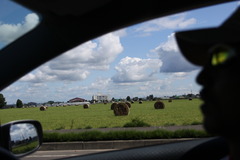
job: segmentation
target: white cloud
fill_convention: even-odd
[[[149,32],[159,31],[165,29],[169,29],[184,28],[190,25],[192,25],[196,23],[196,19],[194,18],[192,18],[186,19],[186,14],[177,14],[172,16],[160,18],[152,20],[146,23],[143,24],[145,25],[139,25],[141,26],[136,29],[137,32],[144,32],[145,34]]]
[[[121,29],[120,29],[111,33],[115,34],[114,35],[121,37],[123,37],[127,35],[126,30],[125,28]]]
[[[107,90],[108,89],[110,85],[108,84],[111,84],[111,79],[109,78],[104,78],[106,79],[100,78],[97,79],[92,83],[91,84],[89,88],[89,89],[96,90],[102,89],[103,90]]]
[[[161,67],[160,72],[187,72],[198,69],[199,67],[193,65],[184,58],[180,52],[176,43],[176,41],[174,35],[175,34],[171,34],[168,38],[167,42],[162,43],[152,51],[158,53],[159,56],[162,62],[162,66]]]
[[[61,81],[59,80],[68,81],[80,81],[86,79],[90,74],[92,70],[108,70],[110,65],[115,59],[123,50],[120,40],[119,36],[114,33],[109,33],[93,41],[89,41],[69,51],[49,62],[40,67],[34,72],[30,73],[21,79],[23,81],[27,81],[35,83],[38,83],[50,81]]]
[[[185,72],[175,72],[177,73],[173,73],[173,75],[174,77],[182,79],[183,78],[187,76],[187,73]]]
[[[26,16],[24,21],[22,23],[14,24],[5,24],[5,23],[0,21],[0,42],[6,44],[11,42],[17,38],[24,34],[36,26],[39,22],[39,18],[35,13],[31,13]]]
[[[117,83],[137,82],[153,80],[156,73],[158,73],[161,65],[161,63],[159,59],[144,59],[128,57],[126,57],[122,59],[121,60],[115,68],[115,69],[117,72],[117,74],[116,75],[112,77],[112,80]]]

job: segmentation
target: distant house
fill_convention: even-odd
[[[86,102],[86,100],[81,98],[76,97],[76,98],[71,99],[68,101],[66,102],[70,103],[81,102]]]
[[[37,103],[35,102],[31,102],[27,103],[27,106],[32,107],[36,107],[37,105]]]
[[[108,101],[109,100],[109,96],[107,95],[93,95],[92,98],[93,101]]]

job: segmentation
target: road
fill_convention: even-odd
[[[82,155],[94,153],[109,151],[113,151],[113,149],[98,149],[96,150],[65,150],[49,151],[38,151],[34,153],[20,159],[21,160],[50,160],[64,158],[69,157]]]

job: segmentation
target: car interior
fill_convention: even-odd
[[[23,0],[11,0],[15,3],[31,10],[38,14],[39,18],[39,22],[34,28],[18,37],[5,46],[0,46],[0,73],[2,76],[0,82],[0,89],[3,90],[24,76],[45,63],[82,44],[108,33],[145,22],[153,19],[158,18],[200,8],[223,4],[233,2],[238,3],[233,0],[221,0],[201,1],[195,0],[189,1],[185,0],[179,1],[166,1],[152,0],[132,1],[120,0],[122,1],[104,0],[84,0],[80,1],[76,0],[60,0],[56,1],[36,0],[27,1]],[[108,159],[121,160],[133,159],[140,160],[153,160],[158,159],[165,160],[216,159],[220,159],[228,154],[228,150],[227,145],[223,138],[214,136],[209,138],[201,138],[187,141],[126,149],[65,158],[71,160],[94,160],[92,159],[104,160]],[[37,151],[41,146],[43,142],[43,130],[41,124],[35,120],[16,120],[0,126],[0,155],[1,159],[20,159],[25,156]],[[31,141],[32,148],[23,151],[19,151],[11,148],[18,143],[20,143],[28,148]],[[20,131],[26,132],[29,136],[20,141],[18,137]],[[0,30],[0,38],[2,32]]]

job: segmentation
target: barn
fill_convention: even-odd
[[[76,97],[76,98],[71,99],[68,101],[66,102],[70,103],[81,102],[86,102],[88,100],[84,100],[86,99]]]

